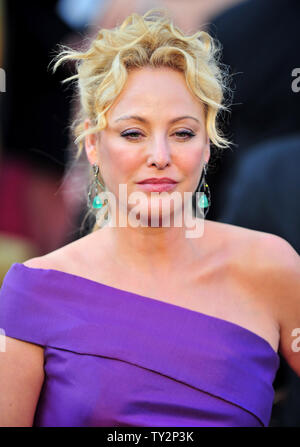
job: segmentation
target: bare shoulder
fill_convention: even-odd
[[[298,254],[288,241],[277,235],[270,233],[255,230],[234,225],[218,222],[208,221],[210,225],[210,231],[214,236],[214,238],[222,239],[226,247],[233,252],[236,258],[240,256],[246,260],[258,262],[260,268],[267,267],[270,265],[279,267],[284,265],[284,263],[292,264],[297,268],[300,258]]]
[[[44,255],[36,257],[26,260],[23,264],[28,267],[34,268],[51,269],[59,270],[71,273],[76,270],[78,265],[80,265],[81,261],[84,266],[84,258],[90,250],[92,245],[93,234],[89,234]]]
[[[24,265],[31,268],[42,269],[47,269],[64,270],[65,266],[68,264],[66,256],[68,252],[62,249],[61,252],[57,253],[52,252],[42,256],[31,258],[23,262],[23,266]]]
[[[279,350],[292,369],[300,376],[300,256],[289,242],[281,237],[270,233],[262,232],[227,224],[218,223],[215,228],[223,234],[229,251],[232,254],[230,264],[249,291],[250,295],[263,300],[278,323],[280,330],[280,337]]]
[[[233,270],[238,278],[247,281],[249,289],[252,287],[257,291],[257,296],[263,290],[264,299],[269,300],[273,310],[277,309],[278,313],[278,317],[283,317],[288,310],[284,311],[283,300],[277,290],[281,290],[282,294],[290,283],[294,288],[298,285],[300,269],[300,257],[293,247],[283,238],[274,234],[223,223],[215,222],[211,226],[211,233],[214,234],[214,238],[222,240],[222,247],[226,254],[228,260],[227,271]],[[296,305],[292,301],[289,306]]]
[[[274,293],[277,289],[279,284],[286,286],[293,283],[294,287],[299,285],[300,267],[300,256],[288,241],[278,235],[227,224],[218,223],[216,227],[220,233],[219,237],[223,237],[227,250],[230,255],[230,261],[236,268],[240,267],[239,271],[247,273],[252,277],[258,281],[263,280],[265,290],[271,292],[274,304],[274,298],[278,295]],[[278,305],[282,305],[282,299],[278,298]]]

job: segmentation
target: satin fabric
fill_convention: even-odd
[[[168,427],[269,426],[274,395],[273,382],[280,363],[279,355],[265,339],[251,331],[234,323],[179,306],[112,287],[72,274],[51,269],[30,268],[20,263],[13,263],[6,275],[0,290],[0,326],[7,336],[36,344],[44,347],[44,366],[45,376],[34,418],[34,426],[99,426],[114,427],[129,426]]]

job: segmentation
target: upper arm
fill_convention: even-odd
[[[296,373],[300,378],[300,297],[300,257],[299,259],[282,269],[282,275],[280,283],[282,285],[281,296],[282,294],[281,310],[279,319],[280,325],[280,339],[279,350],[289,365]]]
[[[0,426],[5,427],[32,426],[35,412],[41,389],[44,379],[44,347],[6,336],[5,338],[4,349],[0,354]]]
[[[286,360],[289,365],[296,373],[300,378],[300,276],[300,257],[291,245],[283,238],[273,235],[269,235],[264,239],[263,249],[266,251],[263,257],[266,261],[267,268],[264,272],[265,289],[277,314],[277,318],[280,328],[280,334],[279,351]]]

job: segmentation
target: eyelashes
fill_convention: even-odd
[[[120,135],[120,136],[125,138],[130,137],[129,140],[136,140],[138,139],[132,136],[134,135],[141,136],[143,135],[139,132],[135,131],[127,131],[121,134]],[[180,139],[185,140],[190,139],[195,136],[195,133],[188,131],[183,131],[179,132],[175,132],[175,135],[186,135],[185,139],[180,137]]]

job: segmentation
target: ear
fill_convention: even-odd
[[[89,134],[85,136],[85,148],[87,156],[88,159],[91,164],[93,164],[97,162],[97,148],[96,143],[97,139],[96,134]],[[93,126],[92,125],[90,119],[86,118],[84,122],[84,129],[86,130]]]

